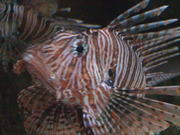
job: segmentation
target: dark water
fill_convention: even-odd
[[[0,70],[0,135],[25,135],[23,128],[22,118],[19,113],[16,101],[17,95],[20,90],[26,87],[31,84],[31,79],[27,73],[22,74],[21,76],[17,76],[13,74],[7,74]],[[141,0],[59,0],[59,7],[72,7],[72,13],[59,13],[55,14],[73,18],[81,19],[88,23],[101,24],[99,25],[105,26],[113,19],[121,13],[127,9],[134,5]],[[157,7],[164,4],[166,5],[170,5],[169,9],[162,15],[162,19],[168,19],[169,17],[174,18],[180,18],[180,0],[152,0],[152,2],[148,8]],[[175,71],[180,72],[180,56],[170,61],[170,64],[161,68],[165,71],[171,72]],[[180,135],[180,131],[177,127],[173,127],[163,132],[162,131],[161,135]],[[171,102],[175,104],[180,104],[180,98],[175,98],[167,99],[167,97],[156,97],[163,100]],[[163,83],[163,85],[180,84],[180,78],[176,78],[174,79]],[[180,24],[179,22],[173,26],[177,26]]]

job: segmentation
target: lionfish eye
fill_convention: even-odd
[[[83,53],[84,49],[83,45],[79,45],[76,49],[77,52],[79,53]]]
[[[82,56],[86,54],[88,50],[88,44],[82,39],[76,39],[76,40],[72,42],[72,52],[74,56]]]

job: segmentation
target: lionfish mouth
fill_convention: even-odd
[[[28,52],[23,55],[23,60],[25,61],[26,65],[26,70],[30,73],[32,77],[34,82],[37,83],[37,82],[41,84],[40,85],[47,89],[51,89],[51,94],[55,94],[58,89],[59,92],[60,86],[59,88],[59,84],[55,76],[55,74],[54,74],[50,71],[48,67],[41,57],[37,55],[38,54],[34,51],[30,51],[32,52]]]

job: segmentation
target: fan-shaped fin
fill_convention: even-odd
[[[142,2],[133,7],[125,12],[119,16],[114,20],[107,26],[110,30],[115,31],[119,36],[121,38],[130,46],[132,47],[132,48],[138,56],[142,58],[143,60],[142,64],[145,71],[148,72],[152,69],[156,68],[161,65],[167,63],[168,59],[179,55],[178,49],[177,47],[164,50],[162,49],[169,45],[179,41],[180,32],[180,28],[178,27],[170,29],[153,32],[142,33],[142,32],[150,30],[164,26],[174,23],[178,21],[178,19],[171,19],[162,21],[146,23],[147,24],[142,24],[143,21],[160,15],[168,6],[161,6],[161,7],[138,14],[139,11],[146,7],[149,2],[150,1],[142,1]]]
[[[90,132],[90,129],[85,129],[84,125],[83,124],[83,113],[81,107],[76,105],[68,105],[56,100],[56,99],[45,90],[42,88],[38,86],[31,86],[26,89],[22,90],[18,98],[18,102],[21,108],[26,114],[24,125],[27,132],[31,134],[42,135],[57,135],[61,134],[70,135],[80,134],[85,135],[91,135],[86,133]]]
[[[154,87],[138,88],[130,89],[122,88],[120,91],[119,89],[115,91],[123,94],[128,94],[130,96],[136,96],[140,98],[145,96],[143,95],[165,95],[176,96],[180,96],[180,86],[178,85],[176,86],[162,86]],[[176,107],[177,109],[177,106]]]
[[[123,29],[118,33],[123,33],[128,32],[128,34],[137,33],[138,33],[152,29],[157,28],[159,27],[168,25],[174,23],[178,21],[178,19],[169,19],[171,20],[160,21],[151,23],[143,24],[139,25],[124,29]]]
[[[168,63],[168,61],[164,60],[164,61],[152,64],[153,65],[147,66],[145,67],[144,70],[146,73],[151,70],[156,68],[160,66]]]
[[[129,9],[123,13],[121,14],[115,19],[110,23],[110,25],[114,25],[115,23],[125,19],[134,14],[140,11],[145,8],[146,8],[150,1],[151,0],[143,0],[143,1],[139,3],[133,7]]]
[[[145,95],[150,95],[155,94],[165,95],[180,96],[180,86],[170,86],[168,87],[148,87],[144,89],[143,88],[139,89],[125,89],[115,88],[112,92],[110,99],[106,98],[108,102],[101,102],[101,98],[97,98],[96,103],[96,108],[91,104],[88,109],[84,108],[83,110],[87,113],[87,116],[83,118],[86,122],[85,126],[86,125],[99,135],[101,134],[103,135],[110,134],[115,135],[118,133],[130,135],[149,135],[160,131],[165,129],[170,125],[166,121],[172,122],[176,125],[180,126],[180,107],[175,105],[155,100],[145,97]],[[100,95],[96,95],[97,97]]]
[[[176,96],[180,96],[180,86],[161,86],[159,87],[149,87],[145,88],[145,94],[150,95],[165,95]],[[173,112],[173,109],[172,110]]]
[[[27,118],[24,123],[24,124],[26,131],[31,134],[34,133],[38,135],[52,135],[50,134],[57,135],[61,134],[70,135],[74,135],[79,134],[86,135],[84,125],[83,127],[82,114],[82,110],[77,106],[72,106],[59,102],[59,103],[51,105],[50,107],[45,110],[35,110],[32,115]]]
[[[124,93],[125,94],[117,94],[116,98],[120,97],[124,99],[125,101],[126,99],[128,103],[134,105],[138,108],[148,112],[149,113],[151,113],[159,117],[159,122],[160,122],[164,123],[161,121],[165,120],[173,123],[178,126],[180,125],[180,107],[174,105],[165,103],[158,101],[153,100],[148,98],[142,97],[142,98],[140,97],[132,96],[128,94]],[[170,109],[174,109],[176,108],[178,107],[178,109],[176,109],[176,111]],[[129,99],[127,95],[131,96],[129,97]]]
[[[48,18],[46,19],[50,21],[56,25],[56,27],[60,27],[65,30],[71,30],[76,32],[80,32],[86,30],[90,28],[94,29],[101,28],[101,26],[100,25],[84,23],[84,21],[82,20],[72,18],[58,17],[53,18],[49,17],[45,17]]]
[[[25,89],[20,92],[17,100],[20,108],[27,113],[32,114],[34,110],[37,110],[41,108],[44,109],[44,107],[47,107],[52,104],[56,103],[56,101],[53,96],[44,90],[43,88],[33,85],[34,86],[31,86]]]
[[[165,36],[152,39],[153,40],[142,41],[134,45],[137,46],[142,46],[138,48],[137,51],[141,52],[142,51],[151,48],[149,47],[153,47],[161,44],[170,40],[172,40],[180,37],[180,32],[179,34],[169,35]]]
[[[179,96],[180,94],[180,86],[168,86],[164,87],[148,87],[143,90],[143,89],[140,90],[136,89],[132,90],[134,89],[129,90],[125,89],[122,91],[118,91],[116,94],[116,96],[124,95],[124,98],[129,97],[126,95],[128,95],[132,98],[126,98],[130,101],[128,102],[135,102],[141,104],[141,106],[148,107],[143,109],[147,109],[147,110],[151,108],[152,110],[150,111],[157,111],[153,113],[161,112],[159,113],[161,114],[159,117],[163,119],[171,122],[179,126],[180,124],[180,107],[176,105],[171,104],[160,101],[159,101],[142,96],[142,94],[146,94],[146,95],[150,94],[157,95],[164,95]],[[163,118],[161,115],[164,115]],[[139,97],[138,95],[139,93]],[[157,113],[156,115],[158,115]]]
[[[163,6],[162,6],[158,8],[145,12],[141,14],[136,15],[129,18],[121,21],[118,23],[117,22],[117,26],[115,26],[116,28],[119,24],[119,26],[124,28],[132,26],[142,22],[147,19],[149,19],[160,15],[160,14],[169,6],[165,5]],[[111,26],[107,26],[110,28],[111,28]]]
[[[154,47],[152,47],[143,51],[142,52],[143,55],[146,55],[158,50],[162,48],[172,44],[180,41],[180,39],[174,39],[174,40],[166,42]]]
[[[138,14],[138,12],[144,8],[148,5],[149,1],[142,1],[142,2],[133,7],[122,14],[120,15],[107,26],[110,30],[114,30],[121,38],[122,36],[125,41],[127,41],[127,44],[131,46],[134,50],[137,55],[143,59],[143,63],[142,64],[144,68],[145,71],[147,72],[152,69],[156,68],[161,65],[167,63],[167,59],[174,57],[179,55],[178,49],[177,47],[160,51],[159,50],[166,47],[167,46],[176,42],[179,42],[180,31],[179,27],[166,30],[163,30],[155,32],[141,33],[142,32],[150,30],[164,26],[174,23],[178,21],[178,19],[172,19],[144,24],[139,24],[148,19],[153,18],[160,15],[168,6],[161,6],[161,7]]]
[[[177,35],[180,31],[180,27],[176,27],[178,28],[173,28],[165,30],[154,32],[141,33],[137,34],[128,34],[125,38],[129,39],[132,40],[130,39],[137,40],[148,40],[156,38],[165,36],[175,34],[173,33],[177,33]]]
[[[178,51],[180,49],[177,47],[173,47],[175,48],[172,48],[160,51],[155,52],[144,56],[143,58],[143,62],[147,62],[145,63],[152,62],[153,60],[157,60],[155,59],[160,58],[168,54],[170,54]]]
[[[148,68],[153,66],[161,62],[168,61],[166,60],[180,55],[180,54],[178,51],[177,53],[171,54],[157,59],[145,64],[145,68]]]
[[[174,57],[179,55],[179,51],[178,53],[179,48],[177,47],[172,48],[168,49],[162,49],[169,45],[180,41],[179,38],[180,34],[179,31],[175,31],[174,33],[170,34],[169,34],[155,38],[153,38],[149,40],[138,40],[136,41],[138,42],[133,44],[133,42],[137,42],[135,41],[129,41],[129,46],[130,44],[139,55],[143,60],[143,64],[145,71],[148,71],[161,65],[167,63],[167,59]],[[161,49],[163,50],[160,50]]]
[[[148,74],[146,74],[147,81],[147,85],[150,86],[152,86],[157,85],[157,84],[167,80],[171,79],[175,77],[180,76],[180,73],[162,73],[154,75],[148,77]]]

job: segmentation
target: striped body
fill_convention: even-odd
[[[26,115],[25,122],[25,130],[31,134],[44,135],[98,135],[152,135],[165,129],[171,125],[167,122],[175,123],[173,124],[180,126],[180,106],[175,105],[163,102],[146,97],[146,95],[162,95],[179,96],[180,86],[174,86],[154,87],[154,85],[160,82],[178,75],[171,73],[167,74],[161,73],[153,73],[151,70],[167,62],[167,59],[179,55],[177,47],[166,49],[161,49],[168,45],[179,41],[179,27],[171,29],[156,32],[144,33],[143,32],[154,28],[174,23],[178,19],[173,19],[145,24],[135,25],[147,19],[159,16],[168,6],[163,6],[146,12],[141,14],[133,15],[148,6],[149,0],[145,0],[125,12],[114,20],[106,27],[102,29],[89,29],[83,32],[69,31],[59,32],[54,36],[46,41],[38,44],[34,44],[32,47],[27,49],[23,56],[24,65],[34,80],[34,85],[23,90],[17,98],[21,108]],[[68,116],[64,115],[70,110],[75,110]],[[71,116],[74,121],[67,119]],[[63,122],[67,120],[68,126]],[[68,110],[62,108],[70,107]],[[68,129],[70,126],[73,130]],[[77,112],[80,108],[80,113]]]
[[[95,55],[99,60],[99,65],[97,61],[97,63],[99,71],[103,71],[103,80],[105,81],[111,78],[114,82],[114,87],[125,88],[123,87],[130,88],[141,88],[145,87],[145,75],[143,71],[142,61],[138,55],[131,47],[123,38],[123,36],[119,35],[116,31],[112,31],[106,28],[103,29],[96,32],[98,36],[94,36],[91,40],[89,45],[94,44],[93,48],[94,47],[97,53]],[[114,75],[114,78],[108,77],[108,72],[111,68]],[[92,33],[93,35],[93,30]]]
[[[90,30],[90,33],[77,34],[69,33],[61,33],[56,36],[51,40],[42,45],[38,45],[38,46],[28,50],[24,55],[24,60],[27,62],[27,66],[31,74],[36,74],[35,76],[45,85],[50,92],[55,94],[58,98],[58,99],[62,100],[62,98],[70,96],[78,99],[81,98],[74,95],[81,91],[86,92],[93,90],[100,86],[104,83],[106,85],[110,87],[129,88],[144,88],[146,85],[145,78],[145,74],[144,74],[141,60],[135,52],[123,39],[123,37],[119,36],[114,32],[112,32],[107,29],[103,29],[101,30]],[[78,44],[87,44],[87,53],[81,56],[77,56],[74,54],[76,50],[73,50],[74,47],[77,48]],[[113,84],[109,85],[108,81],[112,81]],[[112,77],[109,70],[114,74]]]

